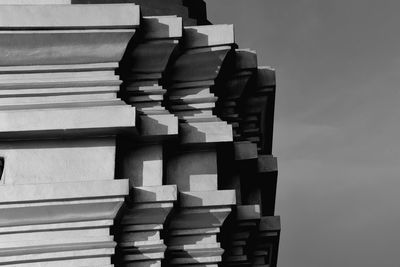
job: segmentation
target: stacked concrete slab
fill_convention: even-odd
[[[114,180],[116,135],[123,132],[135,132],[135,110],[116,98],[121,82],[115,71],[128,43],[139,24],[139,8],[131,4],[111,6],[97,5],[87,6],[49,5],[0,5],[0,135],[0,155],[3,163],[0,190],[0,266],[110,266],[116,244],[109,230],[128,192],[128,180]]]
[[[0,55],[0,125],[0,178],[0,265],[15,266],[126,266],[276,266],[280,232],[280,220],[274,213],[277,177],[277,161],[272,155],[272,145],[275,91],[275,71],[268,67],[258,67],[256,52],[240,48],[235,44],[233,25],[194,25],[207,23],[203,1],[154,0],[140,1],[108,0],[67,0],[16,1],[11,7],[9,0],[0,0],[0,47],[6,52]]]

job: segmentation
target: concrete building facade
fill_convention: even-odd
[[[72,266],[76,267],[137,266],[276,266],[280,233],[280,219],[274,211],[277,180],[277,160],[272,154],[272,143],[276,84],[274,68],[258,66],[256,52],[240,48],[235,42],[233,25],[212,25],[207,19],[205,2],[195,0],[0,0],[0,199],[0,265],[23,267]]]

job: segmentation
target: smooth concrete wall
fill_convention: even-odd
[[[208,191],[217,190],[217,168],[216,151],[203,151],[187,151],[175,154],[171,154],[167,161],[167,184],[177,184],[179,191]]]
[[[4,158],[4,170],[2,178],[3,183],[7,185],[16,184],[45,183],[51,183],[77,181],[98,180],[109,180],[114,178],[115,152],[115,142],[114,138],[103,138],[99,139],[55,140],[7,142],[0,142],[0,156]]]

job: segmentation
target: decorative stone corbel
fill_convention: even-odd
[[[164,232],[164,224],[177,198],[177,192],[176,185],[165,185],[163,171],[165,163],[164,154],[164,142],[176,138],[178,134],[178,119],[163,107],[165,90],[163,85],[169,66],[173,60],[180,40],[182,36],[182,19],[175,16],[159,17],[142,17],[142,24],[139,32],[131,42],[120,65],[119,71],[124,81],[121,92],[122,98],[129,104],[136,108],[138,112],[138,126],[140,135],[124,135],[119,138],[117,150],[117,171],[118,177],[129,178],[131,191],[126,207],[121,213],[121,218],[116,225],[118,246],[115,260],[116,266],[160,266],[166,249],[163,238]]]
[[[163,105],[166,90],[163,86],[163,80],[165,80],[170,62],[173,61],[179,41],[182,36],[182,19],[174,16],[167,17],[143,17],[139,34],[135,36],[125,53],[119,71],[124,82],[122,86],[121,95],[122,99],[127,103],[135,107],[138,113],[140,133],[144,137],[159,137],[178,134],[178,126],[177,119],[174,115],[167,111]]]
[[[217,100],[215,93],[224,82],[231,69],[232,56],[234,46],[233,29],[232,25],[214,25],[211,26],[185,27],[181,53],[172,66],[167,86],[167,106],[170,111],[179,118],[179,143],[171,144],[167,152],[168,160],[166,170],[167,184],[177,184],[179,195],[179,206],[172,217],[168,228],[167,253],[167,259],[169,266],[188,265],[216,266],[221,262],[223,251],[218,239],[220,229],[236,200],[235,190],[218,190],[217,144],[225,142],[232,142],[232,128],[224,121],[217,117],[214,113]]]

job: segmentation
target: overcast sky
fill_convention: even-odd
[[[400,146],[400,11],[400,1],[394,0],[377,1],[365,0],[208,0],[208,14],[212,23],[235,23],[236,39],[241,48],[257,49],[260,65],[274,66],[277,70],[277,93],[274,153],[279,159],[277,213],[282,216],[282,232],[279,263],[279,267],[338,267],[399,266],[400,232]]]

